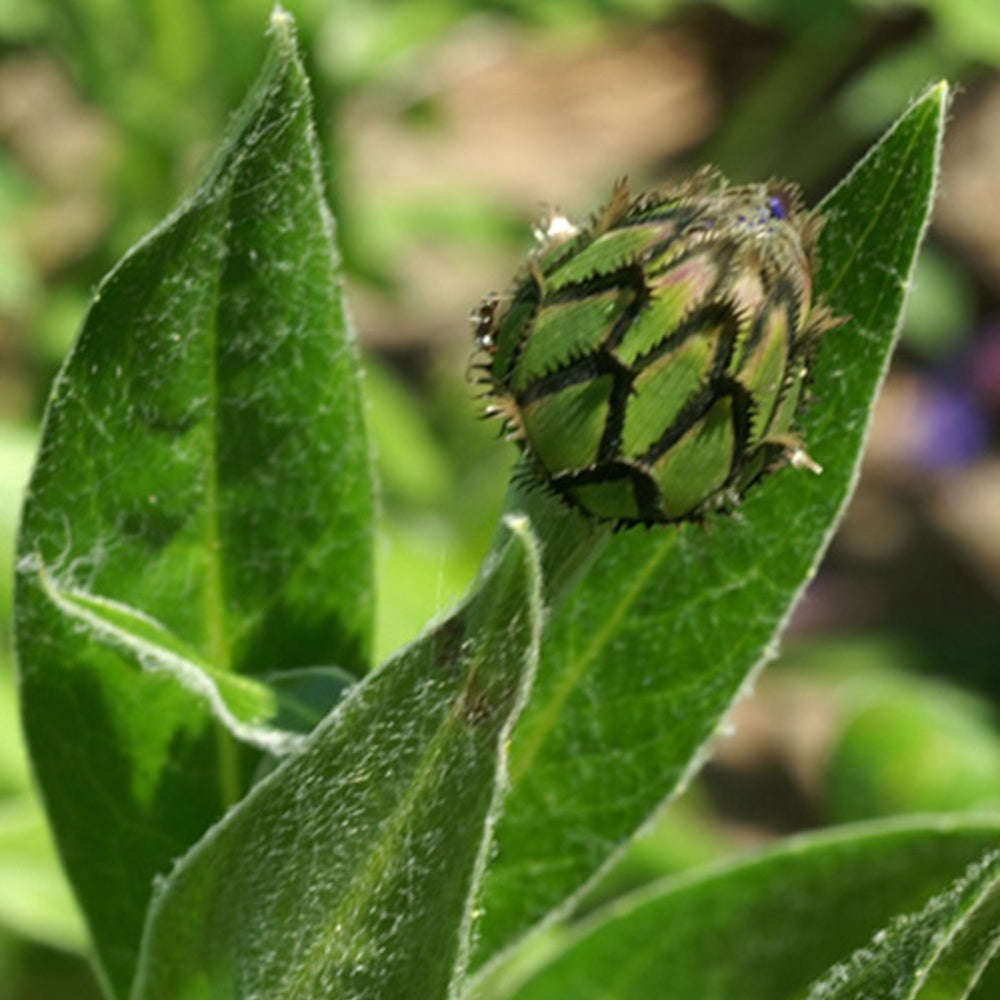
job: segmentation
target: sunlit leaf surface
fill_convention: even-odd
[[[62,857],[89,922],[99,963],[114,992],[123,996],[131,977],[154,874],[162,873],[247,789],[258,754],[247,745],[286,751],[296,740],[272,726],[288,708],[264,676],[324,664],[359,673],[367,668],[371,622],[371,489],[353,346],[344,315],[331,220],[324,203],[307,87],[287,17],[277,17],[268,62],[205,183],[172,217],[131,251],[99,288],[79,338],[53,392],[20,532],[17,627],[26,736]]]

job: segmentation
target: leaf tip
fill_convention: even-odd
[[[534,578],[541,574],[541,559],[538,540],[528,516],[521,513],[508,513],[502,519],[504,529],[517,541],[527,562],[529,571]]]
[[[942,79],[936,83],[929,86],[927,90],[927,96],[933,96],[942,104],[946,106],[950,101],[955,90],[947,80]]]
[[[938,123],[939,141],[940,143],[940,134],[943,130],[953,101],[957,91],[957,87],[944,78],[929,85],[925,89],[913,103],[914,106],[919,105],[934,109],[936,113],[935,117]]]
[[[284,8],[281,3],[276,3],[271,12],[269,20],[269,33],[276,35],[280,35],[289,40],[293,37],[295,26],[294,16]]]
[[[531,536],[530,521],[526,514],[518,513],[511,513],[505,515],[502,520],[505,528],[512,534],[522,538],[527,538]]]

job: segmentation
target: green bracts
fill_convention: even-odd
[[[811,299],[811,272],[820,219],[802,208],[797,188],[782,182],[732,187],[713,171],[703,171],[684,184],[634,198],[619,183],[609,204],[582,230],[556,215],[539,234],[539,244],[508,296],[487,296],[475,314],[476,339],[485,359],[478,367],[490,398],[488,413],[499,416],[529,457],[540,480],[575,507],[595,517],[627,524],[696,520],[710,510],[735,506],[748,488],[770,470],[787,463],[819,471],[795,433],[795,416],[803,401],[811,357],[822,334],[837,322]]]

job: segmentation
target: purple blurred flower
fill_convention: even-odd
[[[940,469],[968,463],[982,454],[989,444],[989,430],[984,413],[967,389],[960,389],[943,382],[927,380],[923,383],[918,411],[918,426],[914,428],[912,461],[923,468]]]

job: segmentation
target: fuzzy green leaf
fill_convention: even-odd
[[[20,532],[17,627],[25,726],[30,750],[62,857],[89,923],[99,964],[115,995],[124,995],[131,980],[152,884],[247,788],[259,754],[247,743],[281,751],[296,741],[276,728],[295,711],[267,676],[333,664],[358,674],[368,667],[371,621],[371,484],[351,334],[344,314],[331,218],[325,205],[309,95],[289,18],[277,15],[267,64],[204,184],[173,216],[132,250],[99,288],[75,347],[53,390]]]
[[[563,996],[581,1000],[690,1000],[797,1000],[826,969],[861,946],[897,914],[922,907],[999,840],[1000,818],[915,820],[850,828],[795,839],[755,859],[659,883],[615,902],[583,923],[546,965],[509,993],[490,993],[491,1000],[549,1000]],[[896,997],[889,989],[874,989],[867,993],[843,996]]]
[[[809,992],[807,1000],[867,1000],[872,997],[889,997],[900,1000],[966,1000],[1000,949],[1000,850],[994,847],[918,912],[898,917],[875,935],[870,945],[857,951],[850,960],[831,969]]]
[[[545,634],[535,693],[515,733],[511,756],[512,791],[498,833],[498,855],[485,884],[480,960],[486,960],[558,905],[602,867],[665,799],[682,787],[706,754],[709,741],[732,704],[774,649],[775,637],[818,564],[854,484],[872,408],[896,338],[908,280],[928,220],[936,177],[947,91],[941,84],[913,104],[822,206],[829,219],[821,241],[817,290],[847,323],[825,335],[815,367],[814,402],[802,423],[809,452],[826,470],[820,476],[787,467],[752,489],[738,516],[712,515],[704,522],[613,535],[578,587],[560,604],[560,590],[601,532],[546,497],[513,495],[515,509],[529,508],[546,554],[547,588],[556,605]]]
[[[463,975],[477,882],[489,852],[491,823],[503,790],[507,735],[531,683],[537,658],[541,610],[537,552],[524,519],[508,526],[509,542],[471,601],[356,687],[312,736],[305,751],[290,758],[258,786],[183,859],[155,899],[133,1000],[228,1000],[336,997],[340,1000],[442,1000]]]

